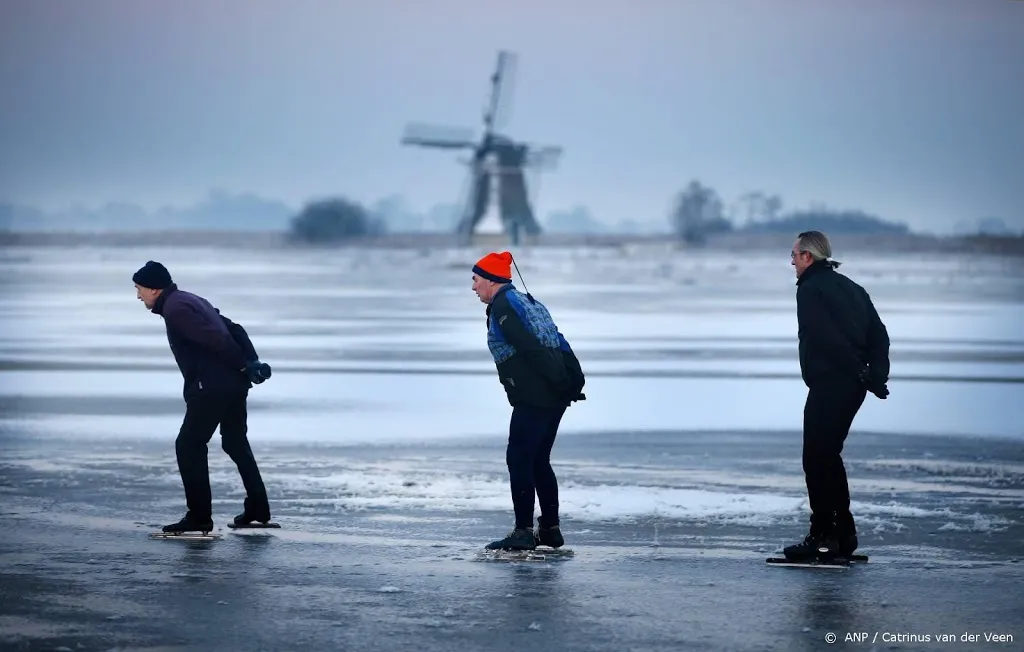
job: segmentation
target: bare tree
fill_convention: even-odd
[[[770,222],[776,220],[784,204],[778,195],[769,195],[759,190],[746,193],[739,198],[738,202],[742,208],[742,212],[745,217],[745,224],[749,225],[761,222]]]
[[[716,233],[727,232],[732,229],[732,224],[723,216],[723,203],[715,190],[703,185],[697,180],[692,180],[686,188],[677,195],[671,218],[675,234],[684,241],[691,244],[704,244],[708,236]]]

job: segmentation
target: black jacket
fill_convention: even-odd
[[[545,343],[523,322],[523,316],[510,301],[509,294],[516,291],[510,285],[499,291],[487,308],[487,322],[490,348],[495,356],[496,369],[511,406],[526,405],[545,408],[563,407],[586,397],[581,393],[586,380],[578,360],[565,337],[558,331],[544,306],[535,300],[527,309],[527,316],[536,319],[535,327],[542,332],[549,341]],[[515,350],[506,360],[503,352]],[[524,302],[522,294],[512,299]]]
[[[246,394],[252,386],[245,369],[248,362],[257,360],[258,356],[244,328],[225,317],[205,299],[194,294],[180,290],[173,284],[161,293],[151,311],[163,317],[170,347],[184,380],[183,394],[187,401],[203,392],[219,394]]]
[[[797,307],[799,342],[799,355],[802,377],[808,388],[815,382],[835,378],[858,378],[867,365],[872,383],[880,385],[888,381],[890,369],[889,352],[890,342],[887,331],[866,291],[852,280],[834,270],[830,264],[822,261],[813,264],[800,275],[797,282]]]

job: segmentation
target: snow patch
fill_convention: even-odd
[[[294,474],[270,478],[287,497],[281,501],[294,507],[334,505],[338,509],[361,511],[392,510],[399,512],[420,510],[449,513],[472,512],[508,512],[511,508],[507,477],[497,474],[428,473],[407,468],[397,472],[377,467],[369,470],[353,470],[322,475]],[[765,492],[734,491],[627,484],[592,484],[563,479],[559,488],[560,512],[564,518],[592,522],[627,522],[650,519],[673,520],[698,524],[726,524],[760,527],[807,518],[807,497]],[[851,508],[866,526],[899,529],[899,520],[941,517],[961,522],[974,531],[986,531],[1005,524],[998,519],[959,514],[947,507],[939,510],[923,508],[892,501],[882,503],[854,501]],[[232,482],[234,471],[227,471],[217,481]]]

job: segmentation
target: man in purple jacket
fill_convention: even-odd
[[[222,438],[222,447],[236,465],[247,493],[243,513],[234,518],[235,525],[269,522],[271,516],[266,490],[247,438],[247,398],[249,389],[270,377],[270,366],[260,362],[245,329],[225,317],[204,298],[178,289],[166,268],[158,262],[149,261],[133,275],[138,297],[150,311],[163,317],[171,350],[184,379],[185,416],[175,443],[177,461],[186,497],[187,513],[179,522],[163,527],[164,532],[212,531],[213,527],[207,445],[219,425]]]

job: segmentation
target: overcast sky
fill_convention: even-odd
[[[418,209],[459,198],[465,172],[453,153],[400,147],[401,130],[410,119],[478,127],[498,47],[517,50],[519,59],[508,131],[513,137],[566,148],[560,167],[542,176],[539,212],[581,203],[610,224],[623,219],[664,220],[672,195],[694,177],[716,188],[727,202],[750,189],[779,192],[789,207],[820,201],[836,207],[861,208],[924,230],[946,231],[958,220],[994,215],[1024,229],[1024,2],[1009,0],[560,0],[493,3],[465,0],[271,0],[80,1],[1,0],[0,5],[0,198],[54,209],[76,202],[136,201],[147,207],[194,202],[212,188],[253,192],[299,205],[308,198],[340,193],[365,201],[400,192]]]

